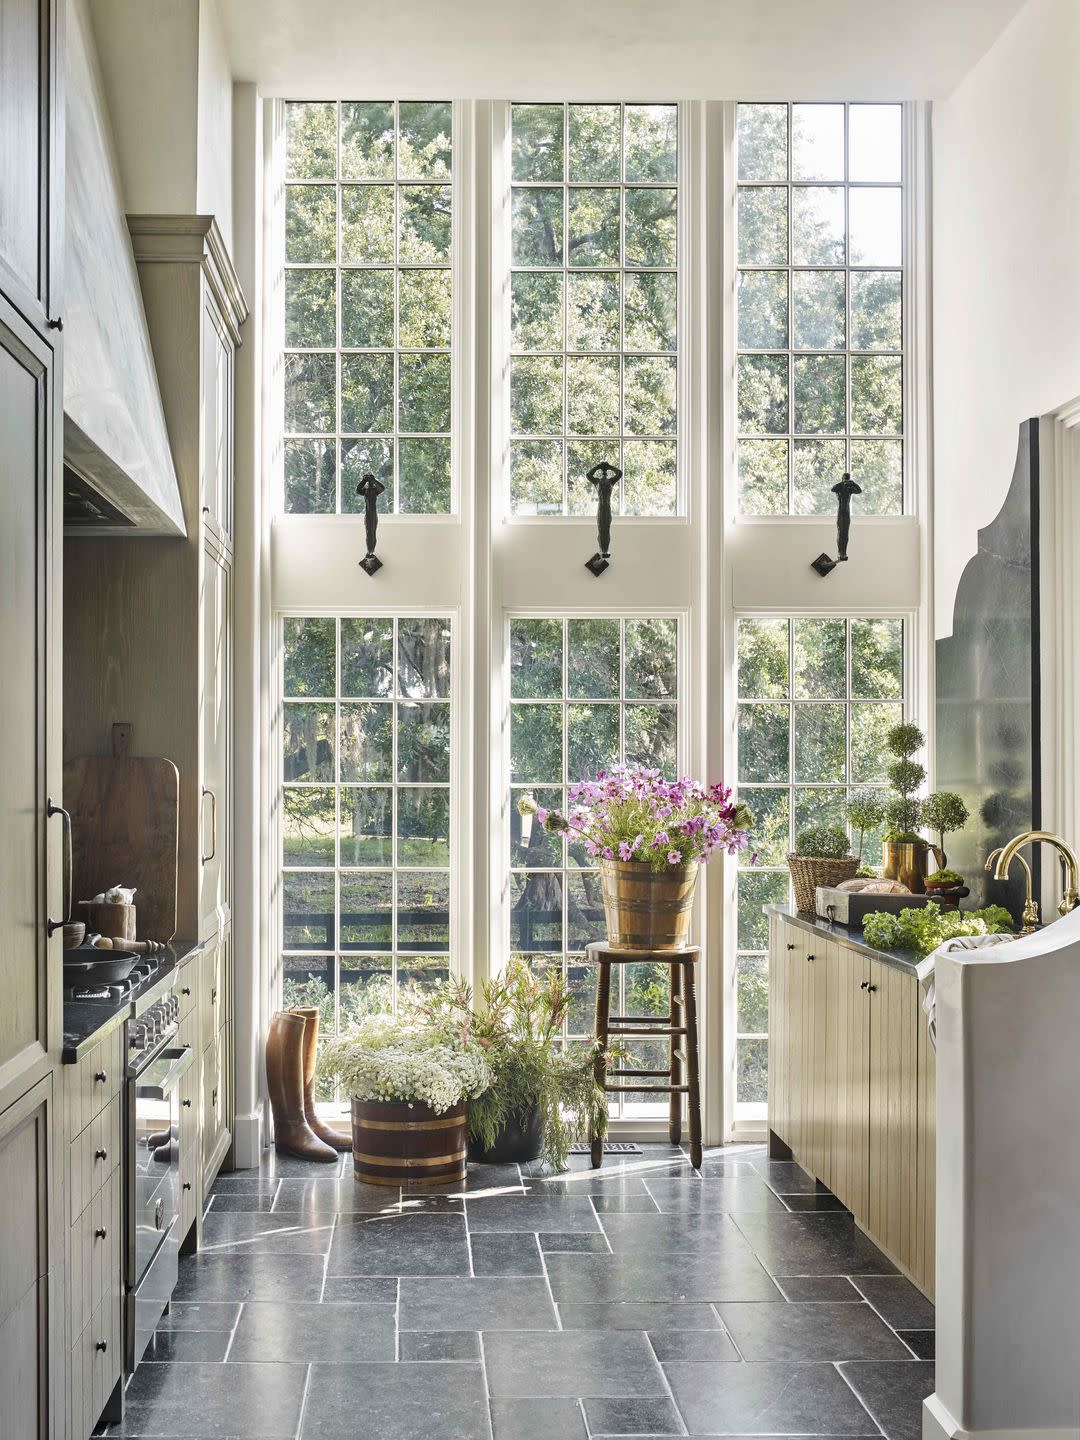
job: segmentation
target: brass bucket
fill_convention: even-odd
[[[655,873],[648,862],[600,860],[600,872],[609,944],[615,948],[648,951],[679,949],[687,947],[692,907],[699,867],[696,861]]]
[[[896,880],[905,885],[914,894],[925,894],[925,880],[929,872],[928,857],[932,851],[938,868],[944,868],[946,858],[940,849],[923,840],[913,842],[884,842],[882,850],[882,878]]]

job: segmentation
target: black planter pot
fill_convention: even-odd
[[[540,1153],[542,1137],[540,1108],[537,1104],[528,1111],[524,1124],[512,1115],[497,1134],[494,1145],[486,1149],[475,1139],[469,1138],[468,1157],[471,1162],[485,1164],[502,1164],[525,1163],[537,1159]]]

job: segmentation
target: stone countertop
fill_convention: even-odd
[[[61,1058],[63,1064],[75,1064],[89,1048],[110,1033],[131,1016],[134,1002],[131,996],[115,1001],[63,1000],[63,1036]],[[153,980],[153,985],[184,964],[202,948],[198,941],[174,940],[166,945],[161,966]]]
[[[884,951],[876,948],[865,941],[862,930],[857,927],[850,928],[798,911],[792,906],[769,905],[765,907],[767,914],[774,915],[808,932],[836,942],[908,974],[915,975],[917,967],[923,957],[915,952],[902,950]],[[912,896],[913,903],[917,905],[920,897]]]

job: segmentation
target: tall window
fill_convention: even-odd
[[[426,985],[450,972],[450,624],[445,618],[309,617],[284,620],[281,782],[281,925],[285,1004],[317,1004],[331,1033],[348,1016],[391,1008],[401,986]]]
[[[598,872],[582,847],[520,819],[515,803],[522,791],[531,791],[545,809],[565,806],[567,786],[620,759],[656,766],[673,777],[678,765],[678,633],[675,619],[520,619],[510,621],[511,691],[510,730],[511,773],[509,906],[511,951],[526,955],[535,969],[555,967],[566,973],[573,999],[567,1030],[569,1036],[591,1035],[594,1021],[595,973],[585,962],[585,946],[606,936]],[[667,1008],[667,966],[622,966],[618,1013],[654,1013]],[[660,1068],[663,1042],[644,1040],[630,1043],[639,1058],[655,1062],[645,1068]]]
[[[625,472],[613,502],[624,514],[671,514],[678,507],[676,318],[678,157],[676,105],[514,104],[512,111],[510,486],[511,509],[518,514],[580,514],[595,509],[595,492],[584,477],[592,466],[605,459]]]
[[[449,102],[340,102],[288,103],[285,202],[284,508],[294,513],[363,511],[357,481],[369,471],[386,487],[378,503],[384,511],[443,513],[451,509],[451,162],[452,110]]]
[[[827,513],[836,507],[830,488],[848,470],[863,489],[854,506],[861,513],[899,514],[903,506],[903,266],[901,106],[895,104],[739,104],[737,113],[738,239],[737,345],[738,501],[740,512],[759,515]]]
[[[851,789],[885,786],[885,734],[902,719],[905,688],[903,621],[896,619],[822,618],[746,619],[738,621],[738,788],[755,817],[749,850],[740,857],[737,906],[737,1101],[742,1105],[763,1105],[767,1098],[768,1012],[768,928],[763,905],[789,901],[789,879],[785,861],[799,832],[808,825],[828,824],[847,829],[844,806]],[[881,832],[866,836],[862,858],[867,865],[881,862]]]

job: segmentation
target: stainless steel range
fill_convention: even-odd
[[[165,994],[158,984],[135,1000],[133,1017],[127,1021],[127,1079],[125,1181],[126,1253],[125,1261],[127,1369],[136,1368],[172,1295],[178,1276],[180,1185],[181,1108],[178,1082],[194,1060],[190,1048],[176,1045],[179,1005],[171,990],[171,977]]]

